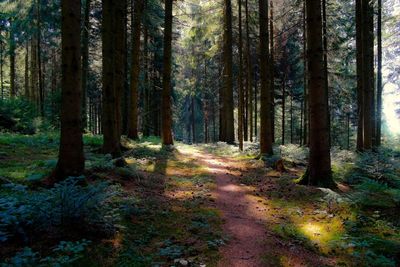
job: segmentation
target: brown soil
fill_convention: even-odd
[[[195,156],[201,164],[209,169],[210,173],[215,176],[217,186],[214,192],[216,202],[216,206],[222,213],[222,217],[224,221],[223,229],[228,239],[227,244],[221,248],[220,252],[222,257],[217,267],[242,267],[281,266],[329,266],[333,264],[332,261],[306,249],[299,245],[284,241],[275,235],[268,227],[272,223],[268,221],[267,212],[268,208],[259,197],[253,195],[255,189],[238,183],[238,178],[248,171],[243,163],[227,158],[218,157],[208,154],[199,153]]]

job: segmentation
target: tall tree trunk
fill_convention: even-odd
[[[239,88],[238,107],[238,130],[239,148],[242,152],[243,150],[243,133],[244,111],[244,98],[243,75],[243,56],[242,23],[242,0],[238,0],[238,12],[239,16],[238,21],[239,19],[239,38],[238,42],[239,58],[239,69],[238,84]]]
[[[376,125],[376,146],[381,146],[382,134],[382,92],[383,88],[382,81],[382,0],[378,0],[378,4],[377,33],[377,47],[378,45],[377,54],[377,104]]]
[[[192,138],[192,142],[193,144],[197,142],[196,137],[196,131],[195,114],[195,96],[191,96],[191,124]]]
[[[251,115],[251,118],[255,117],[254,118],[253,127],[250,128],[254,129],[254,136],[257,140],[258,136],[258,110],[259,112],[258,103],[258,93],[259,89],[258,85],[258,78],[257,73],[255,70],[254,77],[255,75],[254,80],[254,112],[250,113],[255,115]]]
[[[232,45],[233,41],[232,32],[232,9],[231,0],[224,0],[224,60],[223,81],[224,79],[224,111],[225,115],[224,126],[226,130],[225,142],[232,145],[235,141],[234,122],[234,115],[233,92],[233,56]]]
[[[375,129],[374,120],[375,114],[374,110],[375,106],[374,91],[374,38],[373,11],[373,3],[369,0],[362,0],[362,42],[363,46],[362,50],[363,54],[363,73],[362,71],[363,77],[364,105],[364,117],[363,115],[364,123],[364,149],[368,150],[373,148],[374,139],[374,127]]]
[[[307,33],[308,63],[309,79],[308,83],[310,118],[310,148],[309,165],[306,173],[301,181],[305,184],[326,187],[331,187],[335,184],[332,179],[329,134],[329,122],[327,121],[329,109],[327,105],[327,100],[328,96],[325,86],[323,48],[321,1],[306,0],[307,16]]]
[[[143,0],[139,0],[134,3],[133,9],[133,13],[134,11],[133,20],[132,47],[132,55],[131,78],[130,103],[128,133],[128,137],[136,141],[139,137],[138,132],[138,93],[139,85],[140,63],[140,48],[141,40],[140,42],[141,34],[141,23],[143,7]]]
[[[252,143],[253,139],[253,70],[251,54],[251,50],[250,27],[250,17],[249,13],[248,0],[245,0],[245,5],[246,27],[246,65],[247,63],[246,69],[247,73],[246,82],[246,121],[247,119],[245,130],[244,128],[245,133],[245,141],[248,141],[248,137],[246,137],[247,133],[248,134]]]
[[[37,56],[36,43],[33,39],[31,42],[31,68],[30,72],[31,86],[31,94],[30,92],[31,98],[31,100],[36,106],[37,102],[38,87],[37,78]]]
[[[9,44],[9,50],[10,70],[10,97],[13,98],[16,96],[16,83],[15,85],[16,79],[15,80],[16,75],[16,69],[15,62],[16,58],[15,49],[16,49],[15,44],[15,38],[14,31],[13,27],[14,27],[12,20],[10,23]]]
[[[25,99],[28,100],[30,99],[30,95],[29,78],[29,45],[28,40],[25,45],[25,62],[24,79],[24,83]]]
[[[126,29],[127,17],[127,0],[120,0],[118,1],[114,1],[115,9],[115,16],[114,14],[115,24],[114,28],[115,34],[115,50],[114,54],[115,60],[114,70],[115,74],[115,80],[114,80],[116,91],[116,104],[118,139],[121,137],[123,128],[122,121],[123,114],[122,109],[123,105],[122,100],[123,95],[126,88],[126,81],[127,77],[126,72],[127,45],[127,33]]]
[[[123,42],[123,30],[124,28],[120,21],[125,21],[123,17],[124,13],[122,10],[125,6],[122,0],[117,2],[110,0],[102,0],[103,20],[102,42],[103,46],[103,89],[102,126],[104,137],[103,152],[111,155],[116,158],[121,156],[120,137],[121,130],[120,126],[120,117],[121,113],[120,96],[123,86],[123,81],[118,81],[118,79],[123,79],[123,52],[119,43]]]
[[[274,56],[274,17],[273,0],[270,0],[270,25],[269,23],[270,29],[270,77],[269,77],[271,85],[270,84],[271,100],[271,110],[272,108],[271,115],[271,119],[272,127],[271,125],[272,135],[272,142],[275,143],[275,82],[274,75],[275,75]]]
[[[291,86],[290,91],[290,143],[293,144],[294,144],[294,119],[293,102],[293,89]]]
[[[286,119],[286,76],[284,75],[282,79],[282,145],[285,145],[285,141]]]
[[[165,0],[165,15],[164,38],[163,75],[162,107],[162,140],[164,146],[170,146],[174,144],[172,133],[172,116],[171,97],[172,85],[171,81],[172,65],[172,35],[173,13],[172,15],[173,7],[173,0]]]
[[[84,22],[82,32],[82,39],[83,37],[82,44],[83,42],[82,51],[82,111],[83,127],[83,131],[87,126],[87,114],[88,86],[89,64],[89,45],[90,23],[90,18],[91,0],[85,0],[84,18]]]
[[[62,95],[61,118],[61,129],[59,159],[54,174],[55,181],[61,180],[70,176],[80,176],[84,170],[84,162],[83,143],[81,123],[81,99],[82,95],[81,84],[81,38],[80,34],[75,34],[80,32],[81,24],[81,0],[62,0],[61,4],[62,6]]]
[[[364,89],[363,82],[363,55],[362,32],[362,0],[356,0],[356,42],[357,74],[357,99],[358,117],[357,140],[357,151],[364,151],[364,94],[363,87]]]
[[[323,19],[322,17],[323,25],[323,44],[324,54],[323,52],[324,60],[324,69],[325,89],[327,92],[328,98],[326,99],[328,102],[327,104],[328,108],[328,118],[327,118],[329,125],[329,140],[330,146],[332,142],[331,139],[331,118],[329,105],[329,82],[328,61],[328,47],[327,20],[327,11],[326,13],[327,5],[327,0],[322,0],[322,13]]]
[[[304,113],[303,140],[303,144],[306,146],[310,145],[309,144],[309,133],[309,114],[308,95],[308,91],[307,87],[308,87],[307,81],[308,81],[307,59],[307,30],[306,9],[306,2],[307,1],[303,0],[303,65],[304,70],[303,79],[303,84],[304,90],[303,94],[304,102]]]
[[[45,98],[44,91],[44,84],[42,66],[42,58],[41,53],[42,55],[41,42],[41,5],[40,0],[38,0],[36,4],[37,20],[37,39],[36,37],[37,45],[37,67],[38,73],[39,95],[39,106],[40,114],[43,118],[44,114],[44,96]]]
[[[260,29],[260,61],[261,93],[261,106],[260,117],[261,121],[260,142],[260,152],[261,156],[266,155],[273,155],[272,138],[272,124],[271,117],[272,111],[271,88],[271,84],[268,79],[270,74],[269,67],[269,45],[268,22],[268,4],[267,0],[259,0],[259,11],[260,15],[259,19]]]
[[[1,99],[4,99],[4,78],[3,73],[4,57],[3,58],[4,50],[4,45],[1,39],[0,42],[0,79],[1,95]],[[0,30],[0,34],[1,36],[1,32]]]

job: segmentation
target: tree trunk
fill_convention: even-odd
[[[271,0],[270,1],[270,80],[271,86],[270,84],[271,100],[271,110],[272,108],[271,115],[271,119],[272,127],[271,125],[272,135],[272,142],[275,143],[275,83],[274,76],[275,74],[274,59],[274,18],[273,1]]]
[[[233,88],[233,56],[232,45],[233,41],[232,32],[232,9],[231,0],[224,0],[224,60],[223,81],[224,79],[224,111],[225,115],[224,126],[226,130],[225,142],[232,145],[235,141],[234,122]]]
[[[238,84],[239,88],[238,119],[238,131],[239,147],[240,151],[243,151],[243,133],[244,111],[244,97],[243,76],[243,54],[242,25],[242,0],[238,0],[238,9],[239,19],[238,17],[239,23],[239,38],[238,42],[239,58],[239,69]]]
[[[170,146],[174,144],[172,133],[172,117],[171,96],[172,86],[171,82],[172,62],[172,35],[173,13],[172,15],[173,7],[173,0],[165,0],[165,17],[164,40],[163,73],[163,80],[162,103],[162,140],[164,146]]]
[[[259,19],[260,29],[260,61],[261,93],[261,106],[260,117],[261,121],[260,142],[260,152],[261,156],[266,155],[273,155],[272,138],[272,123],[271,119],[272,115],[271,84],[268,79],[270,74],[269,67],[269,47],[268,24],[268,5],[266,0],[259,0],[259,11],[260,15]]]
[[[356,42],[357,74],[357,99],[358,117],[357,140],[357,151],[363,151],[364,149],[364,109],[363,74],[363,55],[362,32],[362,0],[356,0]]]
[[[4,50],[4,45],[1,39],[0,42],[0,78],[1,96],[2,101],[4,98],[4,79],[3,72],[4,56],[3,58]],[[1,32],[0,30],[0,34],[1,36]]]
[[[41,46],[41,11],[40,0],[38,0],[36,4],[37,20],[37,39],[36,37],[37,45],[37,58],[38,82],[39,88],[38,86],[39,92],[39,106],[40,114],[43,118],[44,114],[44,83],[43,79],[42,62],[42,58],[41,53],[42,55]]]
[[[196,130],[195,113],[195,96],[191,96],[191,123],[192,139],[192,143],[195,144],[197,142],[196,137]]]
[[[369,0],[362,0],[362,42],[363,46],[362,50],[363,56],[363,73],[362,71],[363,77],[364,105],[364,110],[363,108],[364,116],[363,115],[364,123],[364,143],[363,148],[367,150],[372,149],[374,141],[374,127],[375,129],[374,120],[375,114],[374,109],[375,105],[374,92],[374,37],[373,12],[373,3]]]
[[[247,70],[246,85],[246,122],[244,131],[246,132],[244,137],[245,141],[249,141],[247,135],[249,135],[251,143],[253,140],[253,70],[251,54],[251,46],[249,21],[250,19],[249,13],[248,0],[245,0],[245,5],[246,27],[246,65],[247,63],[246,70]]]
[[[323,47],[321,1],[306,0],[307,16],[307,30],[308,64],[309,78],[308,85],[310,113],[310,152],[308,169],[302,180],[303,184],[326,187],[331,187],[335,184],[332,179],[329,134],[329,124],[327,119],[329,110],[327,104],[327,91],[325,87]]]
[[[139,139],[138,130],[138,93],[139,85],[140,63],[140,48],[141,40],[140,42],[141,34],[141,23],[143,7],[143,0],[139,0],[135,2],[133,9],[134,14],[133,21],[132,46],[132,55],[131,78],[130,103],[129,115],[128,134],[128,138],[135,140]]]
[[[286,114],[286,79],[285,74],[282,79],[282,145],[285,145],[285,138]]]
[[[382,92],[383,88],[382,83],[382,0],[378,0],[378,4],[377,33],[377,43],[378,47],[377,52],[377,100],[376,131],[376,146],[381,146],[382,134]]]
[[[82,32],[83,41],[82,52],[82,111],[83,127],[83,131],[87,126],[87,106],[88,86],[89,64],[89,45],[90,23],[90,18],[91,0],[85,0],[84,18],[84,22]]]
[[[303,64],[304,72],[303,79],[304,93],[303,91],[304,105],[304,111],[303,142],[304,146],[308,146],[309,145],[308,136],[309,138],[308,132],[309,134],[309,114],[308,95],[307,82],[308,78],[307,61],[307,30],[306,9],[306,4],[305,0],[302,1],[304,1],[303,8]]]
[[[124,19],[116,16],[123,16],[119,11],[124,4],[110,0],[103,0],[102,4],[103,16],[103,29],[102,33],[103,55],[103,90],[102,123],[102,127],[104,136],[103,153],[110,154],[115,158],[122,156],[121,155],[120,138],[120,111],[120,104],[119,95],[123,86],[119,89],[121,82],[116,81],[118,79],[123,79],[123,67],[121,55],[122,51],[117,43],[124,39],[120,35],[124,26],[117,22]],[[116,29],[119,25],[122,29]]]
[[[25,99],[28,100],[30,99],[30,95],[29,78],[29,46],[28,42],[26,42],[25,47],[25,62],[24,79],[24,83]]]
[[[10,97],[13,98],[16,96],[16,84],[15,86],[16,78],[15,80],[16,74],[16,69],[15,62],[16,58],[15,49],[16,49],[15,44],[15,39],[13,26],[13,22],[11,20],[10,22],[11,26],[10,24],[9,43],[9,50],[10,70]]]
[[[72,176],[81,176],[84,170],[84,161],[83,144],[81,123],[81,99],[82,95],[81,84],[81,38],[80,34],[75,34],[80,32],[81,24],[81,0],[62,0],[62,93],[61,122],[61,130],[59,158],[54,174],[56,181]]]
[[[323,44],[324,54],[323,52],[324,60],[324,69],[325,89],[327,92],[328,98],[326,99],[328,102],[327,104],[328,108],[328,118],[327,118],[329,125],[329,141],[330,147],[332,142],[331,139],[331,118],[329,105],[329,82],[328,61],[328,47],[327,20],[327,15],[326,10],[327,0],[322,0],[322,11],[323,19],[322,17],[323,25]]]

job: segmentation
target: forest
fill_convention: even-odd
[[[0,267],[63,266],[180,267],[342,266],[373,267],[395,267],[400,265],[400,0],[32,0],[0,0]]]

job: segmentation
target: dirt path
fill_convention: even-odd
[[[244,267],[249,266],[253,267],[266,266],[262,262],[262,257],[265,252],[265,242],[267,235],[263,213],[265,213],[266,208],[249,194],[250,189],[243,185],[238,184],[235,177],[241,174],[234,162],[226,158],[222,158],[209,154],[200,153],[195,156],[204,166],[208,168],[209,172],[215,176],[217,186],[214,195],[216,199],[216,207],[221,210],[224,223],[223,229],[229,238],[229,242],[221,248],[222,258],[218,266],[223,267]]]

